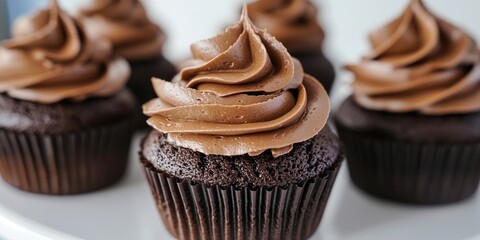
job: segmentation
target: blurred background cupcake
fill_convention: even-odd
[[[130,73],[128,63],[122,58],[114,57],[110,43],[103,41],[92,41],[86,34],[81,24],[62,11],[55,0],[52,0],[48,9],[39,10],[34,14],[19,18],[12,28],[12,38],[1,43],[0,50],[0,148],[0,171],[3,178],[12,185],[26,191],[48,194],[74,194],[95,190],[109,185],[119,180],[125,172],[132,129],[131,124],[136,103],[133,96],[124,87]]]
[[[317,8],[310,0],[258,0],[248,4],[249,14],[253,22],[260,28],[264,28],[286,47],[292,56],[300,60],[306,73],[311,75],[320,81],[327,91],[330,92],[335,78],[335,74],[334,69],[330,61],[325,57],[322,49],[325,35],[324,31],[317,21]]]
[[[127,59],[131,67],[132,71],[130,78],[127,85],[133,92],[137,98],[139,102],[145,102],[151,99],[155,96],[150,84],[151,77],[157,77],[161,79],[170,80],[176,73],[175,67],[169,61],[165,59],[162,53],[162,48],[166,38],[165,34],[159,26],[155,24],[149,19],[142,3],[138,0],[103,0],[101,1],[91,1],[81,9],[79,13],[86,30],[90,37],[97,39],[106,39],[112,43],[115,53]],[[139,125],[146,127],[145,118],[141,118]],[[143,116],[140,112],[139,115]]]
[[[0,40],[7,39],[10,35],[10,25],[13,24],[14,20],[21,15],[41,7],[45,7],[48,3],[48,0],[25,0],[21,1],[11,0],[0,0]]]
[[[346,67],[356,75],[353,85],[353,95],[344,102],[336,114],[335,120],[340,137],[346,143],[348,164],[353,182],[361,188],[375,195],[403,202],[426,204],[448,203],[462,200],[470,196],[477,190],[480,179],[480,52],[475,40],[464,31],[436,15],[426,8],[421,0],[411,0],[402,15],[370,35],[373,52],[356,65]]]

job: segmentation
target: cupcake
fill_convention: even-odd
[[[317,20],[317,9],[311,1],[307,0],[288,1],[284,0],[258,0],[248,5],[249,15],[255,25],[261,28],[264,28],[286,47],[293,57],[297,58],[302,64],[306,73],[311,75],[320,81],[326,90],[330,92],[332,86],[335,78],[335,73],[331,62],[323,55],[322,46],[324,39],[324,32]]]
[[[86,35],[82,25],[59,9],[56,1],[52,0],[49,8],[19,19],[13,27],[13,38],[0,43],[0,173],[5,181],[18,188],[30,192],[48,194],[76,194],[94,190],[110,185],[118,180],[124,175],[132,130],[131,124],[136,103],[133,96],[124,87],[130,72],[128,63],[121,58],[113,57],[109,43],[100,41],[93,42]]]
[[[153,78],[153,85],[158,97],[144,104],[143,111],[149,116],[148,123],[153,129],[144,139],[141,145],[140,159],[163,221],[172,235],[179,239],[306,239],[314,233],[319,224],[342,159],[341,148],[338,140],[326,124],[329,112],[329,100],[326,92],[319,82],[303,72],[300,62],[289,55],[285,47],[266,32],[253,25],[246,14],[246,7],[239,22],[215,37],[192,45],[192,55],[200,64],[183,69],[171,82]]]
[[[480,56],[478,47],[472,38],[465,32],[430,12],[420,0],[412,0],[402,15],[369,36],[374,51],[358,64],[346,67],[355,74],[352,96],[346,100],[335,115],[335,120],[340,137],[346,145],[348,164],[353,182],[362,189],[376,196],[403,202],[421,204],[438,204],[459,201],[472,195],[478,187],[480,176],[480,162],[478,158],[480,151]]]
[[[80,12],[81,19],[85,26],[87,32],[91,37],[99,39],[107,39],[112,43],[115,52],[126,59],[130,64],[132,73],[128,81],[127,85],[133,92],[141,104],[157,96],[151,87],[150,80],[151,77],[157,77],[163,79],[171,79],[176,73],[176,69],[170,62],[166,60],[162,54],[162,47],[166,39],[163,31],[149,19],[143,6],[139,0],[108,0],[106,1],[90,1],[90,5],[85,6]],[[146,118],[141,118],[141,124],[147,127],[145,123]],[[143,116],[139,110],[139,115]]]

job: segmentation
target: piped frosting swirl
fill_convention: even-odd
[[[168,139],[176,145],[192,149],[206,154],[227,155],[259,154],[270,149],[274,157],[290,152],[294,143],[305,141],[316,135],[325,125],[329,112],[329,99],[323,87],[313,78],[304,74],[300,63],[289,55],[285,47],[266,32],[255,27],[246,14],[246,7],[239,22],[214,38],[198,42],[192,46],[192,53],[197,65],[183,69],[172,82],[155,79],[151,80],[158,97],[143,105],[144,113],[149,116],[148,124],[161,132],[168,134]]]
[[[0,47],[0,92],[5,92],[14,98],[48,104],[68,99],[79,101],[89,97],[101,97],[111,95],[122,89],[131,73],[127,62],[119,58],[113,59],[110,44],[103,41],[93,42],[87,37],[81,24],[63,12],[59,7],[56,1],[52,0],[50,9],[42,10],[31,16],[25,16],[17,20],[13,28],[13,39],[4,41]]]
[[[320,50],[324,39],[324,32],[317,21],[317,8],[308,0],[258,0],[248,5],[249,15],[254,23],[259,27],[265,29],[283,43],[288,50],[295,53],[300,52]]]
[[[109,40],[114,46],[115,52],[129,60],[143,60],[157,57],[161,53],[162,47],[165,41],[165,35],[163,31],[149,19],[145,10],[142,4],[139,0],[95,0],[89,5],[82,9],[80,13],[89,35],[95,38],[103,38]]]
[[[428,115],[440,115],[474,112],[480,110],[480,53],[474,40],[462,30],[434,15],[426,9],[421,0],[412,0],[401,16],[379,30],[370,35],[370,39],[374,50],[372,54],[364,59],[360,64],[346,67],[355,74],[356,78],[353,85],[354,89],[354,98],[363,107],[374,110],[382,110],[394,112],[418,112]]]

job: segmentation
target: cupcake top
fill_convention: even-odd
[[[129,60],[145,60],[157,57],[161,52],[165,37],[164,32],[149,19],[143,6],[139,0],[97,0],[89,2],[91,3],[80,11],[81,18],[85,25],[89,35],[95,38],[103,38],[108,40],[113,44],[115,52]]]
[[[107,42],[101,41],[94,42],[87,38],[81,24],[63,12],[59,7],[56,1],[52,0],[49,9],[41,10],[33,15],[21,17],[13,26],[12,39],[2,42],[0,48],[0,92],[6,93],[13,98],[47,104],[58,102],[67,99],[79,101],[89,97],[100,97],[112,95],[124,87],[130,73],[129,65],[125,60],[118,58],[112,58],[111,47]]]
[[[269,34],[253,25],[247,15],[245,6],[240,21],[216,37],[198,42],[192,45],[192,56],[199,64],[185,68],[170,82],[157,79],[151,80],[158,97],[143,105],[143,112],[150,117],[147,123],[159,131],[167,134],[169,141],[176,145],[207,154],[224,155],[228,156],[248,154],[253,156],[270,149],[274,157],[282,155],[291,151],[293,144],[307,140],[318,134],[325,124],[329,113],[329,100],[326,92],[318,81],[303,73],[302,67],[298,60],[291,57],[284,46]]]
[[[460,114],[480,111],[480,57],[480,52],[474,40],[464,31],[431,13],[420,0],[412,0],[401,16],[372,34],[370,40],[373,47],[373,53],[368,56],[357,65],[353,65],[346,67],[353,72],[356,78],[353,85],[354,91],[354,98],[358,104],[368,109],[395,112],[417,112],[428,115]]]
[[[288,50],[295,53],[320,50],[324,39],[324,34],[323,30],[319,25],[317,21],[317,9],[310,1],[306,0],[258,0],[248,5],[249,15],[256,26],[264,28],[278,40],[283,43]]]

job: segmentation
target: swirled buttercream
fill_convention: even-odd
[[[129,75],[129,66],[125,60],[112,58],[110,45],[104,41],[93,42],[85,35],[82,25],[62,11],[55,0],[51,0],[50,9],[42,10],[31,16],[26,16],[17,20],[13,28],[13,39],[4,41],[0,47],[0,92],[5,92],[12,97],[19,99],[48,104],[61,101],[65,99],[80,100],[90,97],[97,97],[108,96],[117,92],[125,85]]]
[[[113,44],[115,52],[129,60],[144,60],[157,57],[161,52],[162,47],[165,40],[165,36],[162,30],[149,19],[143,6],[139,0],[96,0],[80,11],[81,18],[85,25],[89,35],[95,38],[103,38],[108,40]]]
[[[300,63],[289,55],[285,47],[270,35],[252,24],[246,13],[246,6],[239,22],[218,36],[192,45],[192,55],[200,64],[183,69],[171,83],[157,79],[151,80],[158,97],[143,105],[143,112],[149,116],[148,124],[159,131],[167,133],[169,141],[179,146],[189,148],[206,154],[227,155],[259,154],[270,149],[274,157],[290,152],[293,144],[307,140],[316,135],[325,125],[329,112],[329,99],[323,87],[313,78],[304,74]]]
[[[354,98],[359,104],[368,109],[396,112],[418,112],[428,115],[439,115],[474,112],[480,110],[480,54],[477,46],[473,39],[463,31],[428,11],[421,0],[412,0],[401,16],[372,34],[370,38],[374,53],[364,59],[360,64],[346,67],[355,74],[356,78],[353,85],[354,89]]]
[[[267,29],[267,31],[283,43],[288,50],[294,53],[321,49],[324,38],[324,33],[317,21],[317,8],[308,0],[258,0],[248,5],[249,15],[256,26]]]

